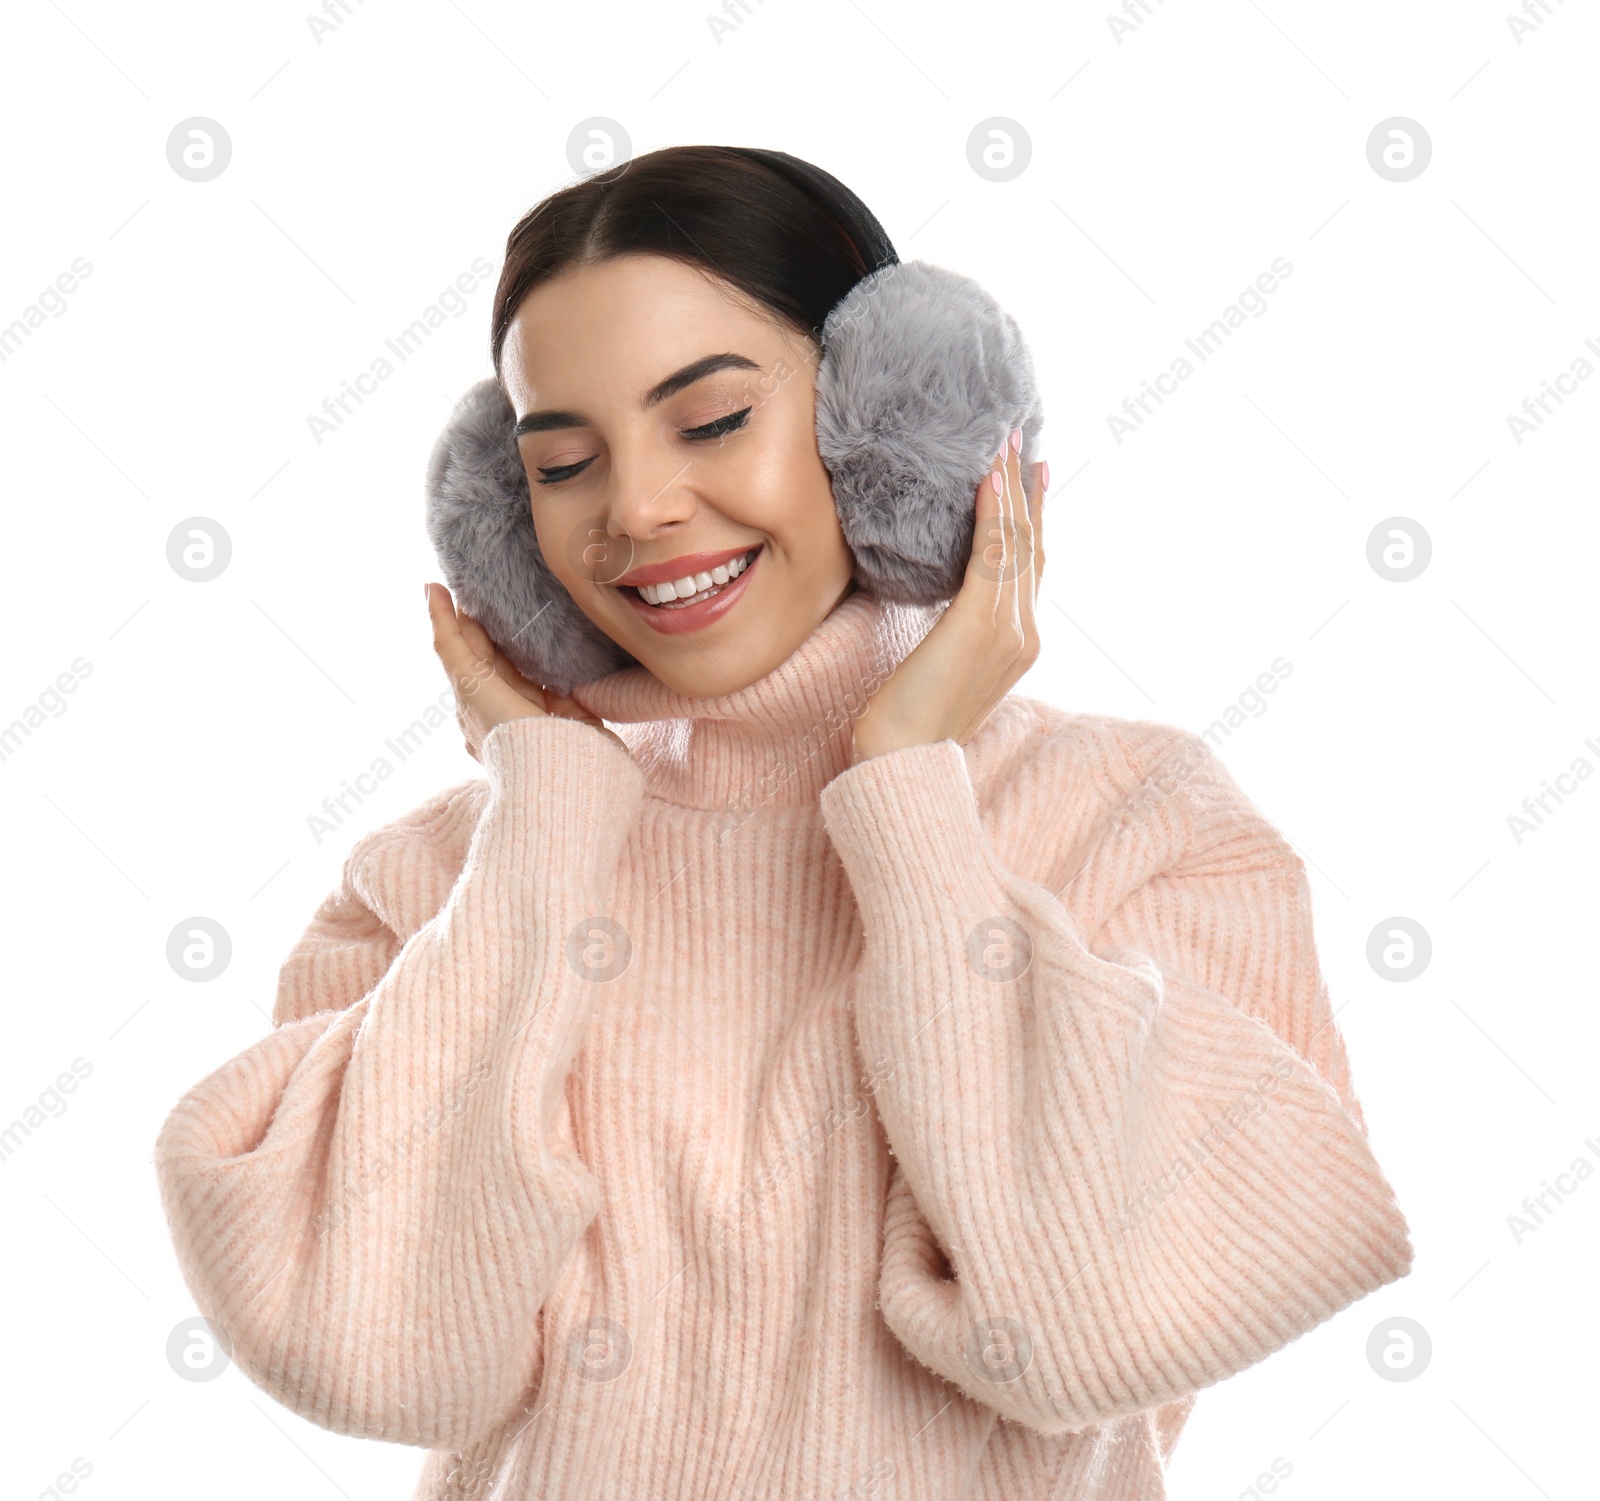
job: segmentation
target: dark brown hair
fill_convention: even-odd
[[[799,330],[816,336],[830,311],[864,275],[899,260],[881,224],[861,200],[830,173],[787,153],[756,148],[701,145],[664,148],[632,159],[556,191],[535,205],[511,230],[492,308],[491,355],[497,377],[508,326],[525,296],[542,281],[570,265],[597,263],[627,253],[655,253],[695,266],[732,285]]]

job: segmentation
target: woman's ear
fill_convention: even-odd
[[[426,523],[443,576],[458,601],[527,679],[566,695],[575,686],[636,662],[632,655],[604,634],[581,610],[542,557],[533,523],[528,481],[515,436],[515,413],[497,379],[479,381],[459,400],[429,457],[425,487]]]
[[[975,488],[1012,429],[1023,427],[1023,469],[1037,459],[1043,414],[1031,357],[1016,322],[973,280],[923,260],[887,265],[860,281],[827,318],[823,330],[824,353],[817,375],[818,450],[830,476],[842,529],[864,588],[885,600],[916,604],[944,603],[960,589],[972,547]]]

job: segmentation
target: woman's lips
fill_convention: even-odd
[[[634,588],[622,587],[620,592],[633,610],[653,629],[662,634],[683,634],[700,629],[722,618],[739,600],[751,575],[759,565],[764,552],[764,543],[755,552],[741,574],[709,597],[696,603],[669,608],[652,605],[643,600]]]

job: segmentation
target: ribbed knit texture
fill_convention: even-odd
[[[578,721],[529,717],[496,727],[482,743],[483,772],[361,840],[280,973],[272,1033],[187,1092],[160,1132],[155,1167],[183,1273],[200,1311],[225,1328],[242,1371],[285,1406],[334,1431],[429,1448],[417,1501],[718,1501],[878,1495],[930,1501],[1150,1500],[1197,1391],[1256,1362],[1410,1267],[1408,1228],[1368,1143],[1317,959],[1304,865],[1198,738],[1170,725],[1075,714],[1011,694],[965,748],[948,739],[851,763],[851,718],[937,615],[849,596],[775,673],[720,698],[689,699],[633,667],[577,690],[627,740],[631,755]]]

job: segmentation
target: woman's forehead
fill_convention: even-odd
[[[686,364],[712,353],[734,351],[764,369],[783,356],[793,362],[799,338],[764,310],[756,311],[692,268],[660,257],[636,256],[562,273],[532,290],[509,325],[502,358],[502,374],[507,393],[520,415],[533,403],[535,390],[554,401],[562,390],[604,390],[634,399]]]

